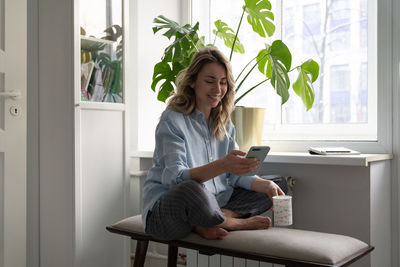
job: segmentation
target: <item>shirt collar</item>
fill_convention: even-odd
[[[197,120],[198,121],[203,121],[205,122],[204,114],[199,110],[196,108],[191,115],[192,115],[193,119]],[[211,115],[210,114],[210,118],[208,127],[211,127],[213,124],[213,119]]]

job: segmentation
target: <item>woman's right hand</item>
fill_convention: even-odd
[[[242,175],[247,173],[258,167],[260,165],[260,161],[256,158],[245,158],[243,157],[247,154],[245,152],[238,150],[231,150],[223,159],[225,171],[236,175]]]

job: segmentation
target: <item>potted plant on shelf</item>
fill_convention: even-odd
[[[231,60],[234,52],[245,54],[245,49],[238,36],[245,14],[247,14],[247,21],[259,37],[266,40],[265,46],[256,55],[252,55],[249,61],[236,78],[236,94],[235,109],[231,117],[237,130],[237,141],[240,148],[246,150],[249,146],[261,143],[261,136],[264,118],[265,110],[261,108],[249,108],[236,106],[239,101],[257,87],[261,85],[265,86],[267,81],[281,98],[282,106],[289,98],[290,84],[296,95],[300,97],[307,111],[312,107],[314,100],[313,82],[318,78],[319,66],[314,60],[310,59],[295,67],[292,67],[292,55],[287,46],[280,40],[275,40],[271,43],[268,37],[272,37],[275,31],[274,16],[270,0],[244,0],[243,8],[236,32],[221,20],[214,21],[215,28],[213,32],[215,37],[222,38],[225,45],[229,47],[231,52],[229,58]],[[157,94],[157,99],[164,102],[174,92],[176,76],[189,65],[193,56],[201,47],[215,44],[206,44],[205,37],[199,35],[199,22],[192,26],[188,24],[182,25],[163,16],[158,16],[154,20],[153,34],[163,30],[163,35],[173,42],[165,50],[160,62],[155,65],[151,87]],[[256,67],[266,78],[248,88],[242,88],[245,81]],[[293,84],[288,74],[295,70],[299,73]],[[250,129],[246,134],[245,129]],[[257,136],[249,136],[252,134]]]
[[[122,27],[118,25],[112,25],[103,31],[107,34],[99,39],[94,36],[86,36],[86,31],[81,26],[81,101],[110,102],[121,103],[123,91],[121,75],[122,75],[122,57],[123,41],[122,37],[123,31]]]

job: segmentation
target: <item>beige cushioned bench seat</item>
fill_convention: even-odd
[[[215,254],[219,254],[276,263],[284,264],[288,266],[344,266],[356,260],[371,251],[373,247],[357,239],[348,236],[301,230],[284,228],[273,227],[265,230],[235,231],[230,232],[223,240],[207,240],[194,233],[190,234],[186,237],[180,240],[168,241],[157,240],[144,233],[140,215],[136,215],[122,220],[106,228],[112,232],[129,236],[133,239],[144,242],[152,241],[165,243],[173,247],[168,257],[176,257],[174,248],[183,247],[198,250],[202,253],[210,255]],[[167,266],[176,266],[176,259],[171,259],[172,265]],[[137,249],[136,256],[142,252]],[[148,248],[146,242],[144,254]],[[144,250],[143,246],[138,249]],[[137,264],[133,266],[142,266]]]

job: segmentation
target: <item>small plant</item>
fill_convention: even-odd
[[[312,107],[314,100],[313,82],[319,77],[319,65],[314,60],[310,59],[298,66],[291,68],[292,55],[287,46],[280,40],[275,40],[270,43],[268,37],[272,37],[275,31],[274,16],[270,0],[244,0],[242,14],[236,32],[224,22],[220,20],[215,21],[214,36],[223,39],[225,45],[231,49],[229,59],[231,60],[234,52],[245,54],[244,45],[240,42],[238,34],[245,14],[247,14],[247,21],[252,27],[253,31],[266,41],[265,46],[259,51],[257,55],[253,55],[236,78],[236,96],[235,104],[257,87],[269,81],[280,97],[282,105],[288,100],[291,81],[288,73],[297,70],[298,75],[292,86],[293,90],[301,99],[307,110]],[[188,24],[181,26],[176,22],[163,16],[157,16],[153,22],[157,25],[153,27],[153,34],[164,30],[163,35],[173,42],[165,50],[160,62],[155,65],[151,87],[157,94],[157,99],[164,102],[174,92],[176,76],[189,65],[194,54],[202,47],[210,44],[205,44],[205,37],[198,34],[199,26],[198,22],[193,26]],[[242,88],[244,82],[256,67],[266,78],[247,89]]]
[[[93,75],[91,75],[90,80],[86,94],[81,99],[86,101],[92,98],[92,101],[107,102],[122,102],[122,81],[121,77],[122,73],[122,57],[123,41],[122,37],[123,31],[122,27],[118,25],[112,25],[103,31],[107,34],[99,39],[101,39],[115,42],[119,42],[115,49],[111,45],[100,42],[92,42],[90,46],[82,47],[81,54],[81,63],[87,63],[91,61],[94,63],[94,68]],[[86,33],[85,30],[81,26],[81,35],[85,37]],[[101,88],[101,91],[96,89]]]

